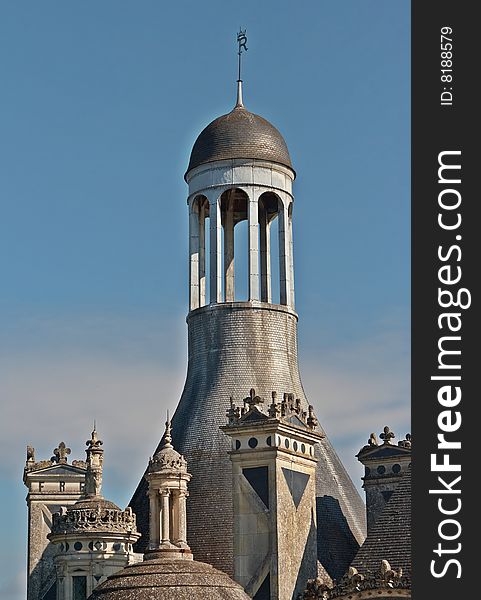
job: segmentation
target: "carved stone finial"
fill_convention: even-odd
[[[364,576],[358,572],[357,568],[350,566],[347,573],[347,578],[348,578],[351,584],[355,588],[358,584],[364,580]]]
[[[279,404],[277,402],[277,393],[274,391],[272,391],[272,401],[269,407],[268,412],[269,417],[273,418],[277,418],[280,415],[281,411]]]
[[[167,420],[165,424],[165,432],[164,432],[162,448],[173,448],[172,443],[172,438],[171,434],[172,428],[171,421],[167,413]]]
[[[377,437],[375,433],[371,433],[369,438],[368,441],[368,445],[374,447],[374,446],[378,446],[379,444]]]
[[[318,422],[317,418],[314,413],[314,409],[312,405],[309,405],[308,411],[307,426],[312,429],[316,428],[318,424]]]
[[[398,574],[391,568],[390,563],[386,560],[381,560],[380,573],[381,578],[384,582],[389,583],[400,576]]]
[[[35,461],[35,449],[31,446],[27,446],[26,459],[28,463],[34,463]]]
[[[302,600],[327,600],[329,596],[329,592],[331,588],[319,578],[314,579],[310,579],[307,581],[305,590],[302,596],[301,595]]]
[[[404,440],[402,440],[398,442],[398,446],[408,449],[411,449],[412,445],[412,437],[410,433],[407,433]]]
[[[67,447],[63,441],[59,443],[58,447],[54,449],[53,453],[54,455],[51,460],[56,463],[63,464],[67,463],[67,456],[71,453],[71,449]]]
[[[390,440],[394,438],[395,434],[390,430],[389,426],[385,426],[383,430],[383,433],[380,434],[380,438],[382,439],[384,444],[391,444]]]
[[[96,429],[94,423],[94,427],[93,430],[91,434],[91,438],[90,439],[86,441],[86,445],[91,449],[95,448],[99,448],[103,443],[98,437]]]
[[[244,405],[248,405],[248,410],[251,410],[259,404],[263,403],[264,401],[261,397],[256,395],[255,390],[254,388],[251,388],[248,397],[244,399]]]
[[[226,415],[228,419],[228,424],[231,425],[235,425],[237,422],[239,418],[240,414],[239,408],[235,406],[232,396],[230,398],[230,406],[226,413]]]
[[[87,457],[86,466],[87,466],[85,478],[85,495],[88,497],[101,497],[102,476],[103,464],[103,456],[104,450],[100,447],[104,444],[98,437],[95,424],[90,439],[86,441],[87,448],[86,451]]]

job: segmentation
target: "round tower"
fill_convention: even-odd
[[[293,394],[307,411],[309,406],[299,375],[297,352],[297,316],[294,303],[293,214],[294,199],[292,188],[296,176],[284,138],[270,122],[246,109],[242,97],[242,82],[238,80],[237,99],[234,109],[210,123],[200,134],[194,144],[185,176],[188,185],[189,251],[188,370],[184,390],[172,421],[175,445],[189,462],[192,476],[188,506],[190,528],[189,543],[197,557],[232,575],[233,569],[233,522],[232,467],[228,456],[229,442],[218,428],[223,424],[230,397],[240,400],[251,387],[263,398],[269,398],[272,390]],[[359,495],[327,438],[318,447],[317,467],[318,557],[333,578],[342,575],[364,538],[365,510]],[[146,483],[141,482],[132,500],[143,535],[141,543],[145,544],[148,537]],[[243,287],[248,297],[238,297]],[[322,402],[318,402],[318,412],[322,414]],[[244,261],[238,259],[244,252]]]

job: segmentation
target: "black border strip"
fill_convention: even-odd
[[[474,88],[479,86],[479,27],[474,16],[475,3],[460,2],[412,0],[412,404],[413,426],[413,599],[453,600],[479,596],[479,586],[474,583],[477,536],[481,529],[476,515],[479,502],[475,489],[481,470],[474,466],[476,452],[475,411],[481,400],[478,390],[478,339],[480,335],[478,291],[480,249],[477,243],[481,221],[476,219],[481,203],[478,179],[479,174],[477,140],[480,136],[479,117],[474,105],[478,102]],[[440,307],[438,298],[439,288],[451,291],[455,299],[462,288],[469,290],[472,302],[470,308]],[[456,422],[459,417],[463,420],[458,430],[445,434],[446,440],[461,441],[461,449],[438,450],[438,434],[443,433],[442,427]],[[452,74],[447,71],[449,63],[441,64],[441,33],[443,26],[452,46]],[[437,453],[436,463],[442,463],[446,452],[452,465],[460,465],[462,471],[432,472],[430,456]],[[438,324],[439,316],[444,312],[458,313],[462,325],[458,332],[449,331],[446,317]],[[461,153],[443,155],[442,162],[461,165],[461,170],[447,169],[441,172],[442,183],[438,182],[439,154],[444,151]],[[444,348],[462,352],[441,357],[450,368],[440,369],[438,341],[444,336],[451,336],[442,342]],[[462,220],[458,229],[445,230],[437,223],[440,212],[444,223],[455,224],[458,212]],[[430,490],[446,489],[437,477],[442,478],[460,493],[430,493]],[[446,406],[459,386],[463,395],[457,405]],[[438,269],[444,266],[441,277],[453,280],[462,271],[459,283],[440,283]],[[459,208],[449,210],[440,208],[439,201],[454,204],[460,196]],[[461,380],[431,380],[431,376],[461,376]],[[462,504],[458,514],[443,515],[439,509],[456,510],[460,499]],[[442,386],[449,386],[444,394],[445,406],[440,403],[437,393]],[[446,93],[442,99],[447,103],[441,106],[442,91],[452,91],[452,106]],[[441,81],[443,67],[452,78]],[[465,291],[461,296],[461,302],[467,305],[469,296]],[[453,539],[443,541],[440,532]],[[441,298],[449,305],[449,294]],[[456,522],[442,522],[447,519],[459,522],[460,534]],[[458,319],[453,317],[450,322],[453,327]],[[444,575],[435,578],[431,571]],[[460,474],[461,481],[451,484]],[[438,257],[440,245],[443,258]]]

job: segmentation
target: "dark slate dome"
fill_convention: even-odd
[[[214,120],[201,132],[193,146],[187,173],[192,169],[202,164],[214,161],[233,159],[255,159],[278,163],[293,169],[288,149],[284,139],[280,133],[272,124],[262,117],[248,111],[242,106],[237,105],[230,113],[221,116]]]
[[[182,559],[147,559],[142,562],[131,565],[110,576],[107,580],[94,589],[88,600],[154,600],[218,600],[250,600],[248,596],[240,585],[235,582],[226,574],[205,563]]]

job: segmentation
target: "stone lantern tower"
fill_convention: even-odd
[[[84,498],[54,514],[51,532],[48,537],[58,550],[54,560],[57,574],[57,600],[85,600],[97,586],[109,576],[127,565],[142,559],[133,553],[133,545],[140,536],[136,528],[135,516],[130,507],[123,511],[115,504],[103,498],[101,494],[103,454],[102,443],[98,438],[95,428],[87,443],[87,454]]]
[[[148,471],[146,476],[149,486],[149,505],[150,509],[149,550],[153,552],[173,550],[177,555],[180,548],[184,554],[191,554],[190,549],[187,544],[187,526],[186,499],[188,495],[187,486],[191,476],[187,471],[187,461],[172,447],[171,422],[167,421],[162,445],[160,449],[149,462]]]
[[[277,129],[266,119],[247,110],[242,99],[242,84],[239,80],[236,104],[230,112],[216,119],[201,132],[194,144],[185,178],[188,185],[189,253],[188,371],[183,393],[172,420],[174,445],[187,459],[193,477],[187,506],[189,514],[189,544],[197,557],[230,574],[233,570],[232,466],[228,455],[229,441],[220,430],[230,397],[239,398],[252,386],[260,396],[268,397],[273,389],[289,390],[298,399],[303,411],[309,406],[300,378],[297,355],[297,315],[295,311],[293,244],[293,183],[296,176],[285,140]],[[365,511],[361,498],[326,436],[317,449],[316,473],[319,544],[319,559],[333,578],[343,574],[365,536]],[[147,482],[142,480],[131,501],[142,535],[139,551],[148,547],[149,509],[147,495]],[[322,397],[315,401],[322,414]]]

